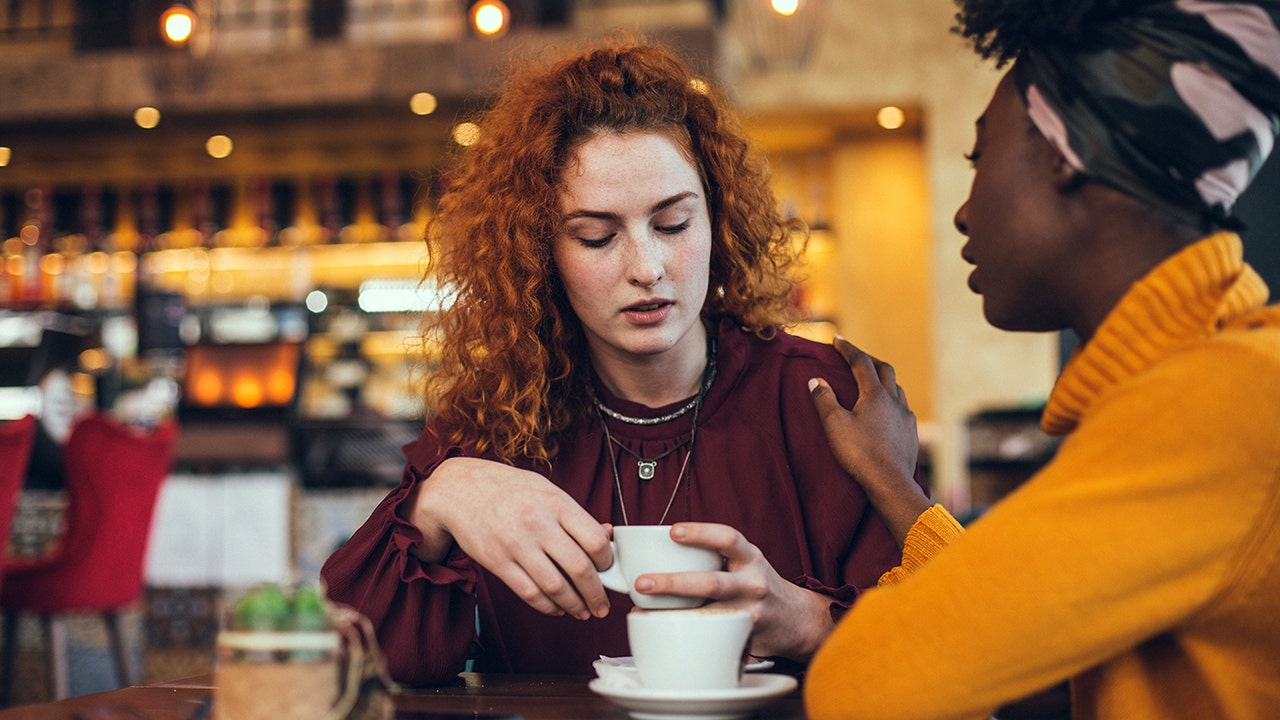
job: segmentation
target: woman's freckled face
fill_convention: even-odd
[[[589,345],[624,354],[649,355],[666,352],[702,330],[700,318],[709,283],[711,244],[710,214],[699,173],[674,140],[661,132],[603,133],[581,143],[564,174],[560,204],[566,221],[553,243],[553,255],[571,306],[582,323]]]

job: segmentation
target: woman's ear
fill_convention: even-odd
[[[1089,176],[1084,172],[1076,167],[1059,151],[1055,148],[1050,148],[1053,155],[1052,171],[1055,184],[1059,191],[1065,193],[1075,192],[1089,181]]]

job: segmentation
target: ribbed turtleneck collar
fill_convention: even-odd
[[[1040,423],[1049,434],[1061,435],[1072,431],[1092,402],[1110,387],[1145,370],[1176,347],[1209,336],[1234,319],[1265,304],[1269,291],[1261,277],[1243,261],[1242,242],[1236,233],[1220,232],[1193,243],[1161,263],[1131,288],[1100,325],[1094,336],[1074,353],[1055,384]]]

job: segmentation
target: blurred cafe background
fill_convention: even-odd
[[[0,423],[34,414],[39,420],[7,537],[8,563],[50,556],[68,531],[67,441],[79,418],[100,411],[142,429],[177,423],[171,471],[160,488],[142,561],[144,592],[123,611],[127,654],[148,681],[209,672],[217,608],[226,594],[261,582],[307,581],[401,475],[400,446],[415,437],[425,418],[416,380],[434,351],[415,334],[421,317],[451,301],[422,271],[421,231],[434,210],[443,160],[483,132],[464,118],[483,104],[509,57],[548,45],[569,47],[624,27],[670,45],[731,90],[750,133],[769,157],[779,202],[812,228],[796,302],[807,318],[798,331],[825,342],[837,332],[895,365],[921,423],[922,469],[936,497],[961,517],[973,518],[1051,457],[1056,444],[1037,429],[1038,412],[1073,341],[1070,337],[1002,333],[986,326],[951,216],[967,195],[972,128],[999,76],[950,33],[952,0],[4,0],[0,2]],[[1274,287],[1280,287],[1280,257],[1251,238],[1280,235],[1280,167],[1273,161],[1242,203],[1249,257]],[[71,695],[119,685],[104,627],[91,615],[71,619],[67,641]],[[26,616],[3,629],[16,643],[12,705],[46,698],[45,634]]]

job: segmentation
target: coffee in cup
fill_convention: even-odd
[[[696,608],[683,610],[633,611],[627,618],[629,644],[641,683],[646,689],[665,690],[721,690],[738,688],[740,680],[746,643],[752,627],[751,615],[748,611],[714,608]]]
[[[647,595],[635,591],[634,584],[637,577],[650,573],[707,572],[721,570],[722,558],[716,551],[677,543],[670,537],[671,525],[651,525],[646,526],[620,526],[613,529],[612,549],[614,560],[610,568],[598,572],[603,585],[610,589],[628,594],[635,606],[646,609],[669,609],[698,607],[704,599],[669,595]]]

